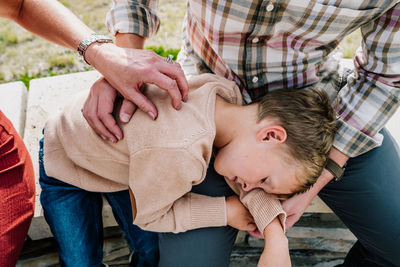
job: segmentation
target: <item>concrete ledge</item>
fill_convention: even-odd
[[[24,136],[25,116],[26,112],[27,90],[23,82],[11,82],[13,83],[0,84],[0,96],[1,94],[0,103],[0,108],[4,114],[8,117],[13,124],[15,128],[21,136]]]

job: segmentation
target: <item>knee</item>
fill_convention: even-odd
[[[386,249],[385,247],[386,255],[386,259],[394,266],[400,266],[400,258],[399,254],[400,248],[400,235],[397,236],[387,242]]]

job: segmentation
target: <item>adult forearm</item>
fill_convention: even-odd
[[[144,44],[146,39],[143,37],[139,36],[135,34],[125,33],[117,33],[116,36],[116,44],[117,46],[127,48],[142,49],[144,48]]]
[[[286,211],[287,215],[286,223],[286,227],[289,228],[299,219],[313,199],[314,199],[323,187],[333,179],[333,176],[328,170],[324,169],[322,173],[316,182],[309,190],[304,193],[295,196],[289,199],[282,202],[282,208]],[[349,157],[344,154],[335,148],[332,148],[329,157],[339,165],[342,166],[346,163]]]
[[[102,63],[103,60],[110,61],[110,57],[114,56],[113,49],[101,49],[101,46],[105,43],[94,43],[89,46],[85,54],[85,59],[93,66],[98,69],[96,65],[97,62],[100,62],[100,65],[106,65],[105,62]],[[143,49],[144,45],[146,39],[140,36],[133,34],[121,33],[117,33],[115,40],[117,46],[122,48]]]
[[[9,8],[7,17],[13,20],[28,30],[48,40],[76,51],[76,49],[81,41],[93,31],[82,22],[69,10],[56,0],[21,0],[18,5],[15,5]],[[2,4],[8,1],[1,0]]]
[[[310,200],[312,200],[319,192],[323,187],[333,179],[333,175],[328,171],[325,168],[322,173],[316,182],[305,194],[308,194]],[[340,166],[343,167],[349,158],[349,157],[333,147],[331,150],[329,157],[331,159],[335,162]]]

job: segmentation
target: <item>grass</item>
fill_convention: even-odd
[[[75,56],[70,54],[58,54],[60,55],[56,55],[48,57],[47,62],[49,64],[50,68],[71,68],[74,66]]]
[[[30,79],[86,70],[91,69],[77,54],[65,48],[58,46],[32,34],[23,29],[18,25],[10,21],[4,19],[0,19],[0,83],[18,80],[29,82]],[[153,38],[146,41],[146,48],[154,51],[164,57],[171,53],[175,59],[181,45],[181,36],[182,22],[185,12],[186,0],[159,0],[159,4],[158,13],[161,19],[161,25],[158,34]],[[106,14],[109,9],[110,0],[61,0],[60,2],[66,6],[90,27],[100,33],[109,34],[104,24]],[[341,44],[344,49],[344,57],[351,57],[354,51],[360,42],[360,32],[358,31],[348,36]]]
[[[6,46],[9,45],[13,45],[18,43],[18,36],[11,32],[2,32],[4,33],[0,33],[0,42],[3,42]]]

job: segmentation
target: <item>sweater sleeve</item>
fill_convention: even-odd
[[[274,195],[267,193],[261,189],[254,189],[248,192],[244,191],[239,185],[233,182],[228,179],[225,179],[228,184],[236,194],[238,194],[242,203],[243,203],[252,215],[254,219],[258,229],[263,234],[265,228],[274,218],[278,216],[282,226],[283,230],[286,231],[285,227],[286,217],[286,213],[283,209],[280,202]]]
[[[265,228],[277,215],[285,232],[286,213],[283,209],[280,202],[276,197],[272,195],[267,193],[261,189],[254,189],[248,192],[246,192],[239,188],[240,192],[240,198],[242,202],[248,209],[250,213],[251,213],[260,232],[263,234]]]
[[[206,163],[196,158],[190,153],[183,149],[158,148],[156,149],[145,149],[131,156],[129,184],[134,196],[136,205],[136,216],[133,223],[146,230],[161,232],[172,232],[176,233],[203,227],[226,226],[226,206],[224,197],[212,197],[189,193],[193,184],[200,182],[205,175],[206,167]]]

